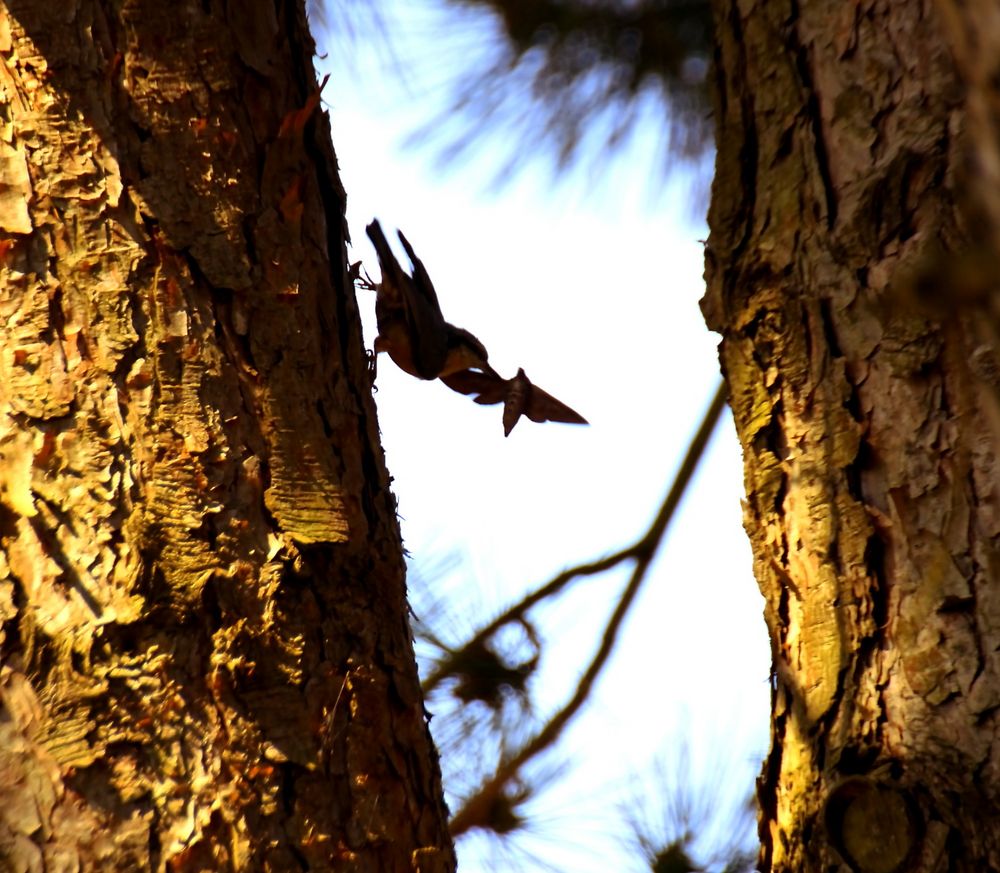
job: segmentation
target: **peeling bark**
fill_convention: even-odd
[[[0,868],[7,870],[271,870],[444,871],[454,867],[435,755],[429,742],[408,628],[400,538],[378,438],[354,296],[346,271],[344,199],[311,64],[314,51],[300,3],[25,2],[0,6],[0,174]]]
[[[703,307],[709,326],[723,334],[720,352],[745,461],[745,517],[773,649],[772,746],[759,782],[763,871],[987,871],[1000,869],[1000,474],[997,459],[1000,431],[996,289],[998,191],[978,188],[975,162],[996,154],[996,78],[980,80],[980,122],[970,121],[976,90],[953,57],[939,11],[931,2],[778,2],[761,4],[716,0],[717,172],[713,190]],[[955,4],[952,43],[983,24]],[[995,29],[979,43],[996,47]]]

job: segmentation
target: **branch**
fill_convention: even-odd
[[[553,744],[587,699],[615,644],[619,630],[643,582],[660,542],[691,479],[725,404],[725,384],[721,382],[690,445],[664,502],[648,531],[631,546],[604,559],[565,571],[510,609],[473,637],[463,649],[479,645],[507,623],[522,620],[525,613],[538,602],[556,593],[577,576],[590,575],[607,570],[629,559],[636,560],[633,573],[605,629],[600,645],[571,698],[549,721],[538,734],[509,759],[501,762],[495,774],[453,816],[450,827],[453,836],[457,837],[482,821],[484,812],[492,806],[510,780],[525,763]],[[425,682],[425,687],[434,688],[448,673],[441,668]]]

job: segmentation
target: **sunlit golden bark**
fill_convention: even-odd
[[[0,161],[0,870],[293,870],[424,871],[452,869],[453,857],[408,634],[399,532],[380,449],[352,287],[346,274],[344,200],[311,65],[313,50],[300,3],[23,2],[0,6],[0,86],[3,92]]]
[[[829,871],[845,863],[861,873],[908,871],[1000,869],[1000,489],[1000,370],[997,293],[997,82],[997,14],[943,2],[772,2],[753,5],[717,0],[718,163],[710,215],[705,312],[710,326],[722,334],[721,356],[745,458],[745,518],[774,652],[772,747],[759,783],[763,870]]]

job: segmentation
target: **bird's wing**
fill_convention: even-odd
[[[407,283],[407,292],[405,296],[406,315],[414,337],[414,351],[417,368],[421,377],[431,379],[439,374],[447,358],[448,344],[447,326],[443,316],[433,284],[426,269],[401,231],[396,231],[413,266],[413,276]]]
[[[428,273],[422,262],[417,256],[412,246],[401,231],[397,230],[398,236],[413,266],[413,277],[417,292],[440,314],[441,310],[438,298],[432,282]]]

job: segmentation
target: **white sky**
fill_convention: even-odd
[[[376,401],[406,547],[419,567],[456,550],[464,556],[462,584],[476,589],[454,598],[483,612],[467,618],[471,627],[567,566],[596,559],[632,541],[648,527],[719,379],[715,345],[700,315],[703,225],[690,223],[682,186],[649,188],[660,130],[652,129],[614,163],[614,184],[593,185],[579,176],[553,189],[540,181],[542,170],[529,172],[495,195],[483,194],[488,176],[466,166],[435,174],[430,150],[404,150],[402,141],[439,103],[404,90],[394,68],[359,39],[363,74],[354,75],[328,61],[318,65],[334,73],[324,92],[347,196],[353,250],[376,279],[379,270],[363,228],[376,215],[390,237],[401,226],[434,280],[446,319],[474,332],[489,348],[491,363],[506,376],[523,366],[531,380],[589,418],[590,427],[522,422],[504,439],[500,406],[481,407],[438,382],[420,382],[381,358]],[[687,495],[590,708],[569,735],[565,755],[577,766],[538,801],[546,820],[516,858],[518,870],[638,870],[615,818],[621,799],[636,796],[627,779],[651,774],[651,761],[687,738],[702,779],[713,780],[720,761],[737,794],[748,789],[767,738],[769,650],[740,513],[742,475],[739,448],[727,413]],[[553,708],[571,691],[621,586],[621,575],[592,580],[553,617],[540,690]],[[464,872],[504,865],[478,840],[459,851]],[[369,348],[374,335],[373,296],[359,292]],[[586,840],[571,838],[592,815]]]

